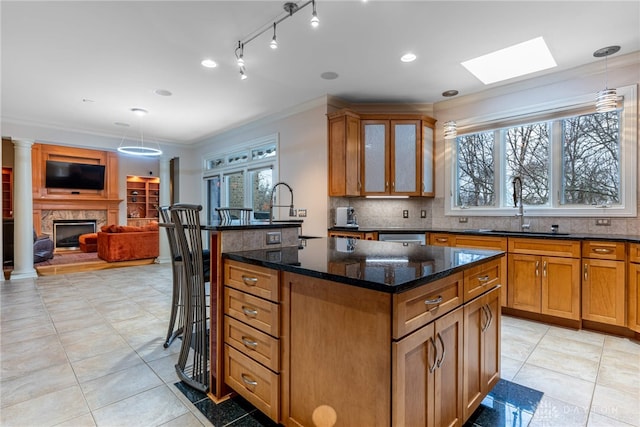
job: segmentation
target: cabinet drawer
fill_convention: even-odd
[[[259,330],[275,337],[279,336],[279,306],[263,299],[241,292],[229,287],[225,287],[224,298],[224,313],[253,327]]]
[[[630,245],[629,243],[629,261],[632,262],[636,263],[640,263],[640,244],[635,243],[631,243]]]
[[[460,272],[417,288],[393,296],[394,313],[393,318],[393,338],[398,339],[412,332],[461,305],[463,301],[463,274]]]
[[[501,264],[499,259],[468,269],[464,273],[464,302],[469,301],[500,284],[501,272]]]
[[[225,260],[224,271],[224,285],[232,287],[237,289],[275,302],[279,302],[279,288],[278,271],[259,266],[239,262],[231,260]]]
[[[582,241],[582,258],[617,260],[625,260],[625,242],[598,241]]]
[[[517,238],[510,238],[508,240],[508,253],[514,253],[549,256],[555,256],[575,258],[580,258],[581,252],[580,241],[556,239]]]
[[[438,246],[455,246],[455,236],[445,233],[429,233],[429,245]]]
[[[274,371],[280,371],[279,360],[279,340],[268,335],[262,332],[228,316],[224,316],[224,342],[232,347],[262,364]]]
[[[227,384],[261,411],[266,414],[273,420],[277,421],[279,417],[279,375],[276,374],[228,345],[224,345],[225,384]]]

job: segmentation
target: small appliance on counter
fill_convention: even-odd
[[[336,227],[351,227],[358,228],[356,213],[355,215],[355,209],[352,207],[336,207],[335,224]]]

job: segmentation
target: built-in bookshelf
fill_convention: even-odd
[[[127,176],[127,215],[128,223],[140,223],[142,219],[158,220],[158,212],[157,208],[159,201],[160,179],[157,177],[131,176]]]
[[[13,186],[13,178],[12,169],[7,167],[2,167],[2,208],[3,218],[8,218],[13,217],[12,188]]]

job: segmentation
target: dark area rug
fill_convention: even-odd
[[[99,261],[100,259],[98,257],[97,252],[83,253],[85,252],[68,252],[66,253],[58,253],[54,254],[54,257],[49,260],[35,264],[33,265],[37,267],[41,266],[54,265],[61,265],[78,263],[85,262]]]

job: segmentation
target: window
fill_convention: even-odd
[[[278,146],[277,135],[273,135],[268,137],[255,140],[243,145],[241,149],[235,148],[234,152],[229,154],[217,153],[210,155],[205,159],[203,177],[206,183],[207,217],[209,222],[217,221],[218,217],[215,209],[219,207],[244,208],[248,207],[253,209],[253,219],[268,220],[271,189],[277,177]]]
[[[636,87],[618,88],[618,93],[624,96],[616,111],[605,113],[593,113],[591,97],[587,106],[558,106],[544,112],[533,112],[515,119],[508,119],[465,126],[446,152],[450,155],[445,167],[451,171],[445,175],[451,178],[449,200],[445,205],[446,215],[513,215],[513,179],[519,176],[523,183],[522,196],[526,214],[541,216],[635,216],[637,208],[636,200],[637,138]]]

